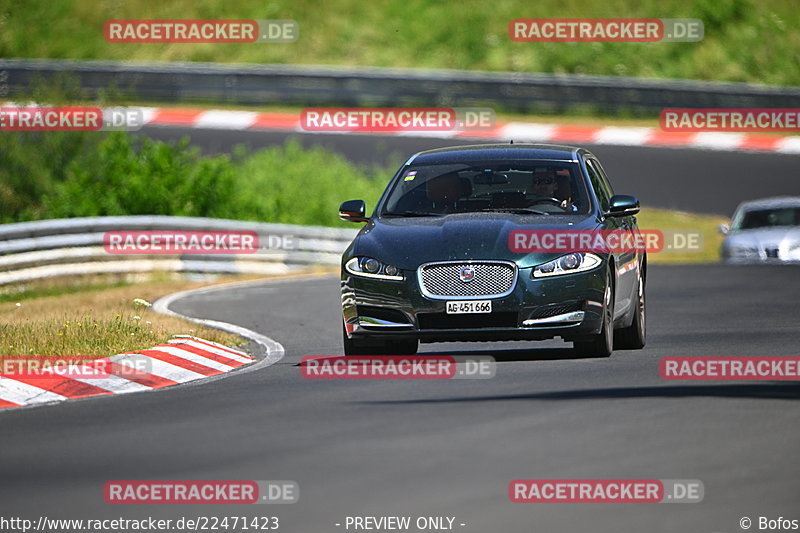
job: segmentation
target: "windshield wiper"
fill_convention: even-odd
[[[545,215],[549,215],[552,213],[532,209],[524,208],[520,208],[506,207],[504,208],[488,208],[480,209],[481,212],[506,212],[516,214],[526,214]]]
[[[443,216],[443,213],[433,213],[413,211],[394,212],[390,211],[387,211],[382,213],[383,216],[413,217],[434,217]]]

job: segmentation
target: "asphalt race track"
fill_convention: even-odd
[[[799,268],[704,266],[651,266],[648,271],[648,345],[643,351],[618,351],[609,359],[575,359],[564,342],[423,344],[421,353],[489,354],[497,358],[497,376],[486,380],[418,381],[325,381],[304,379],[297,364],[302,356],[341,354],[338,278],[327,276],[270,282],[182,299],[171,308],[184,314],[235,323],[271,337],[285,346],[286,356],[273,366],[198,385],[0,413],[2,436],[0,503],[4,516],[66,518],[241,516],[280,516],[280,531],[303,533],[341,532],[346,515],[453,516],[457,532],[738,532],[741,517],[800,518],[800,386],[795,382],[665,382],[658,375],[658,361],[665,356],[798,356]],[[797,157],[603,146],[595,149],[620,190],[640,195],[643,203],[727,214],[741,198],[726,189],[726,171],[738,178],[764,167],[784,181],[759,180],[748,198],[795,177]],[[216,506],[108,505],[101,492],[106,481],[131,479],[295,480],[300,484],[300,501],[292,505]],[[691,504],[514,504],[507,497],[508,482],[517,479],[699,479],[705,486],[705,500]],[[694,165],[709,178],[708,184],[693,173],[694,189],[670,188],[655,177],[634,188],[643,169],[652,167],[654,176],[681,176]],[[404,153],[444,143],[402,138],[398,150]],[[201,133],[220,144],[203,148],[223,150],[233,132]],[[335,141],[353,148],[353,139],[339,135]],[[158,135],[180,137],[181,130],[161,130]]]
[[[422,353],[493,354],[498,360],[497,377],[486,380],[426,381],[323,381],[302,379],[297,363],[304,354],[341,354],[337,278],[328,276],[255,286],[184,299],[172,307],[179,312],[237,323],[272,336],[286,347],[285,358],[271,367],[196,386],[3,413],[1,502],[6,516],[86,518],[278,513],[284,531],[334,532],[347,515],[405,514],[454,516],[464,532],[599,531],[737,531],[740,516],[792,516],[800,499],[797,440],[800,433],[800,386],[788,383],[665,382],[658,377],[658,358],[667,355],[798,355],[797,326],[796,269],[707,266],[651,268],[649,284],[649,343],[643,352],[616,352],[609,360],[573,359],[561,343],[424,344]],[[301,496],[298,504],[266,506],[111,506],[102,501],[103,483],[115,479],[289,479],[299,482]],[[506,485],[516,478],[617,478],[700,479],[705,485],[705,501],[693,504],[510,504]]]

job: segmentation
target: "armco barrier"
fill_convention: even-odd
[[[0,285],[65,275],[83,274],[148,272],[154,270],[197,272],[268,274],[286,272],[302,266],[315,264],[332,265],[338,264],[342,253],[358,231],[353,229],[248,222],[220,219],[162,216],[122,216],[118,217],[95,217],[49,220],[0,225]],[[109,231],[134,231],[139,230],[186,231],[251,231],[258,234],[261,247],[256,253],[243,254],[120,255],[108,253],[103,246],[103,235]]]
[[[51,84],[59,77],[73,77],[84,95],[94,97],[110,89],[129,98],[163,102],[206,102],[248,105],[291,104],[309,106],[348,105],[355,106],[489,106],[499,110],[530,112],[561,112],[572,109],[589,109],[611,114],[623,111],[638,114],[656,114],[666,107],[691,108],[759,107],[800,108],[800,87],[784,87],[737,83],[706,82],[683,80],[475,71],[338,67],[284,65],[253,65],[206,63],[138,63],[99,61],[4,59],[0,61],[0,77],[6,98],[25,99],[37,82]]]

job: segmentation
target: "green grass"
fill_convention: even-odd
[[[800,85],[800,10],[793,0],[616,0],[588,2],[584,0],[543,0],[533,3],[509,0],[481,1],[388,0],[383,2],[294,0],[250,1],[197,0],[102,2],[94,0],[1,0],[0,5],[0,57],[276,63],[442,68],[679,78]],[[699,18],[705,22],[705,40],[696,43],[513,43],[507,34],[508,21],[517,18],[568,18],[597,17]],[[102,36],[103,22],[109,19],[295,19],[301,27],[298,42],[285,44],[109,44]]]
[[[70,278],[70,283],[65,283],[60,279],[48,279],[38,280],[34,283],[22,283],[0,286],[0,305],[11,302],[16,304],[20,299],[39,298],[50,296],[95,292],[132,285],[133,281],[126,281],[123,276],[107,276],[106,279],[96,280],[97,276],[85,276],[77,275]]]
[[[148,281],[126,286],[111,287],[100,285],[94,287],[81,283],[79,292],[72,290],[77,285],[68,277],[58,282],[64,288],[60,293],[55,288],[55,283],[47,282],[47,291],[30,290],[18,295],[13,301],[0,300],[0,364],[3,356],[24,355],[75,355],[91,357],[104,356],[135,350],[145,349],[166,341],[176,334],[187,334],[230,345],[242,344],[246,341],[237,336],[157,313],[133,301],[138,298],[151,302],[163,295],[203,285],[184,281]]]
[[[702,236],[702,249],[696,252],[669,252],[665,251],[648,254],[648,263],[654,264],[704,263],[719,262],[721,258],[720,252],[723,237],[718,231],[719,224],[730,222],[725,217],[695,214],[670,210],[643,207],[637,218],[639,227],[644,230],[652,229],[661,231],[670,230],[676,231],[699,232]]]
[[[305,149],[295,142],[290,142],[285,145],[262,150],[245,159],[239,168],[240,176],[232,218],[293,224],[352,227],[352,223],[344,222],[338,219],[338,208],[343,201],[351,199],[365,199],[369,211],[374,207],[395,170],[383,169],[365,170],[347,161],[337,154],[320,147]]]
[[[295,141],[251,153],[237,147],[232,156],[203,156],[186,141],[171,144],[121,133],[107,135],[47,132],[43,133],[0,135],[0,223],[87,216],[162,215],[207,217],[308,225],[347,226],[337,215],[339,204],[346,199],[363,198],[373,207],[394,172],[387,169],[365,169],[351,164],[341,156],[320,147],[304,149]]]

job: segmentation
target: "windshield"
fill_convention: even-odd
[[[576,163],[527,161],[519,162],[409,166],[401,172],[381,212],[381,216],[438,216],[455,213],[486,212],[502,212],[539,215],[562,214],[584,214],[589,212],[589,202],[584,180]]]
[[[734,220],[732,228],[734,231],[777,226],[800,226],[800,207],[785,207],[787,208],[764,209],[744,211]]]

